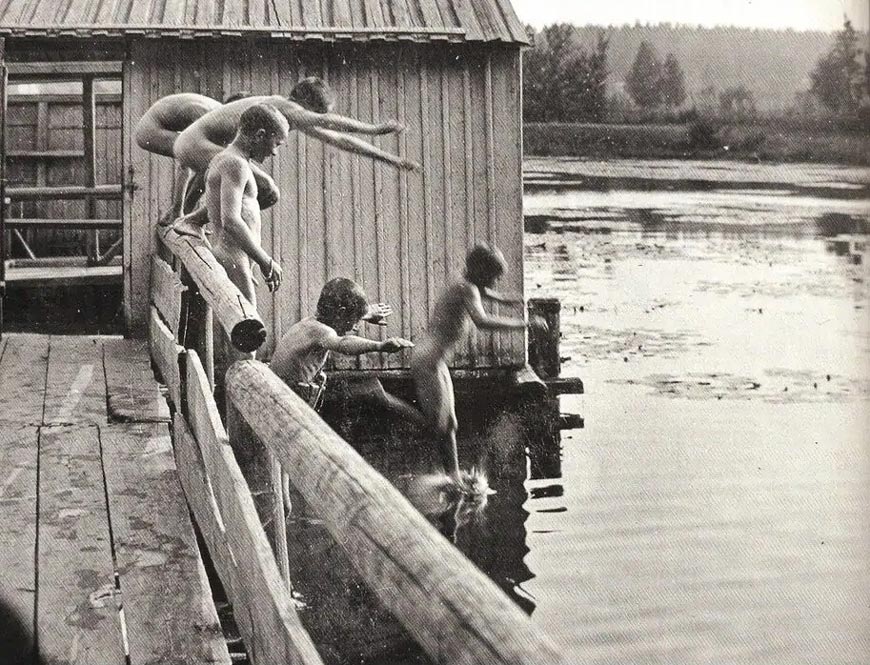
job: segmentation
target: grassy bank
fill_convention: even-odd
[[[798,123],[771,121],[755,123],[711,125],[707,123],[647,125],[625,125],[570,123],[529,123],[524,126],[524,153],[531,156],[548,156],[640,158],[723,158],[783,162],[807,162],[870,165],[870,135],[866,132],[829,126],[803,126]]]

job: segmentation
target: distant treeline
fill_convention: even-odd
[[[808,94],[813,85],[812,73],[822,58],[837,46],[838,34],[787,30],[758,30],[739,28],[707,28],[669,25],[605,27],[553,25],[533,34],[535,47],[524,56],[528,120],[537,121],[632,121],[632,107],[644,107],[636,101],[650,95],[672,109],[695,110],[707,113],[722,106],[737,113],[781,114],[796,108],[809,113],[820,110],[817,97]],[[860,59],[868,37],[866,33],[854,33]],[[657,77],[661,91],[654,88]]]
[[[646,42],[664,56],[670,52],[680,64],[685,75],[687,103],[696,106],[706,103],[711,94],[743,86],[754,96],[759,110],[782,110],[792,106],[797,93],[808,90],[811,84],[809,76],[820,57],[833,46],[835,37],[833,33],[783,30],[762,30],[739,28],[706,28],[664,24],[624,26],[604,29],[608,42],[609,83],[613,94],[618,94],[629,74],[641,43]],[[574,38],[578,47],[592,48],[596,43],[602,27],[584,26],[576,29]],[[862,44],[866,44],[867,35],[863,35]],[[782,11],[789,11],[785,3]]]

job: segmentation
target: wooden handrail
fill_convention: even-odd
[[[259,348],[266,339],[267,334],[265,326],[254,306],[229,279],[224,269],[217,261],[207,243],[191,236],[181,235],[170,228],[161,234],[162,242],[181,262],[196,284],[201,295],[210,307],[235,348],[243,352],[252,352]]]
[[[563,661],[557,649],[518,607],[490,580],[441,535],[408,501],[328,426],[263,363],[247,360],[234,363],[226,374],[226,391],[231,405],[277,458],[296,486],[367,583],[437,663],[492,664],[498,663],[555,665]]]

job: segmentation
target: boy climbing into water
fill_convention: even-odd
[[[414,346],[410,341],[397,337],[392,337],[384,341],[371,340],[351,334],[363,319],[377,322],[389,313],[389,308],[383,305],[370,306],[361,287],[352,280],[344,278],[336,278],[329,281],[321,290],[315,315],[301,320],[289,328],[278,343],[270,365],[272,370],[315,409],[320,406],[326,379],[323,369],[331,352],[352,356],[357,356],[367,353],[394,353]],[[391,396],[386,395],[387,405],[392,406]],[[402,403],[399,408],[410,408]]]
[[[483,309],[483,301],[523,305],[523,299],[503,296],[492,289],[496,281],[506,271],[507,265],[502,254],[497,248],[477,244],[467,256],[464,276],[447,287],[435,305],[428,332],[416,346],[412,354],[410,368],[421,410],[427,422],[438,434],[442,463],[445,470],[454,482],[461,487],[465,485],[459,470],[456,436],[458,427],[453,387],[447,363],[454,349],[467,333],[470,321],[483,330],[508,330],[523,329],[528,325],[546,328],[546,321],[536,316],[527,323],[523,320],[490,315]]]

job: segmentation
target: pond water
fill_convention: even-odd
[[[586,429],[563,432],[561,460],[542,469],[520,463],[521,474],[494,474],[495,495],[478,518],[456,530],[456,543],[552,635],[571,663],[808,663],[870,663],[870,312],[868,254],[831,249],[830,235],[866,228],[870,209],[870,171],[835,167],[749,165],[740,163],[527,161],[526,213],[539,232],[525,235],[527,295],[561,299],[563,374],[583,377],[587,394],[562,398],[562,410],[583,414]],[[336,562],[303,576],[299,587],[310,606],[302,615],[314,634],[334,643],[325,652],[331,662],[410,663],[424,660]],[[385,450],[377,464],[399,484],[410,468]],[[319,527],[298,517],[307,549],[336,550],[311,536]],[[335,626],[355,613],[356,625],[335,633]],[[343,614],[327,606],[342,597]],[[354,643],[353,656],[336,645]],[[511,430],[491,432],[496,440]]]

